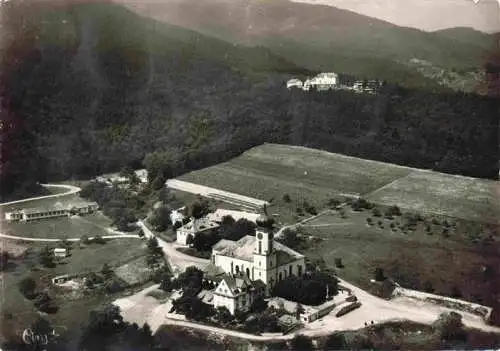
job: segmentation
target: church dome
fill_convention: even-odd
[[[264,214],[262,214],[256,219],[256,223],[258,227],[269,229],[272,229],[274,226],[274,222],[275,222],[274,218],[268,216]]]

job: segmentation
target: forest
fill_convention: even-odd
[[[37,182],[84,178],[106,172],[119,171],[125,164],[138,169],[151,153],[175,154],[175,165],[161,176],[167,177],[227,160],[254,146],[267,142],[301,145],[359,157],[481,178],[498,179],[498,101],[491,97],[449,91],[440,87],[406,88],[387,80],[378,95],[357,94],[345,91],[311,92],[287,90],[284,83],[291,77],[304,77],[313,73],[294,64],[262,47],[245,47],[231,44],[193,32],[142,18],[115,4],[57,3],[44,2],[27,8],[21,3],[9,2],[2,9],[8,13],[3,25],[2,56],[0,72],[2,146],[1,201],[34,194]]]

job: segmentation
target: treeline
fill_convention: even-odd
[[[5,29],[9,34],[2,67],[2,111],[13,123],[7,123],[7,152],[2,152],[2,199],[17,191],[32,188],[37,181],[85,178],[101,173],[118,171],[125,163],[137,168],[155,152],[174,154],[160,169],[165,175],[182,173],[227,160],[254,146],[267,142],[302,145],[359,157],[472,176],[496,179],[498,172],[498,104],[496,100],[469,94],[436,92],[403,88],[388,84],[375,96],[340,91],[316,92],[288,91],[283,83],[297,72],[295,67],[282,68],[287,62],[268,55],[255,67],[236,59],[225,61],[227,54],[237,58],[238,48],[217,42],[217,51],[211,51],[210,38],[178,34],[183,30],[155,29],[149,22],[112,5],[100,5],[99,11],[92,11],[92,5],[66,5],[66,25],[46,19],[42,26],[43,12],[33,7],[28,11],[12,12],[12,18],[26,20],[22,31],[15,21],[6,23]],[[54,30],[43,30],[47,22]]]

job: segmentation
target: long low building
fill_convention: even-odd
[[[18,210],[7,212],[5,214],[5,220],[10,221],[27,221],[60,217],[67,217],[73,215],[81,215],[91,213],[99,209],[99,205],[95,202],[90,202],[88,203],[76,203],[63,205],[58,203],[51,207],[44,207],[25,209]]]

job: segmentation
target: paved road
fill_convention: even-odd
[[[173,269],[175,273],[183,272],[186,268],[193,265],[202,268],[209,264],[209,260],[199,258],[184,254],[176,250],[177,247],[183,247],[172,243],[169,243],[157,236],[156,237],[158,242],[164,253],[166,258]],[[146,226],[142,220],[141,220],[136,223],[142,228],[146,238],[155,237],[155,234]]]
[[[68,189],[68,191],[64,193],[48,195],[43,196],[33,197],[25,199],[2,203],[1,202],[0,206],[5,206],[9,205],[18,204],[31,201],[58,197],[71,195],[80,192],[81,188],[74,186],[70,185],[48,184],[40,184],[43,186],[48,188],[52,187],[59,188],[64,188]]]

